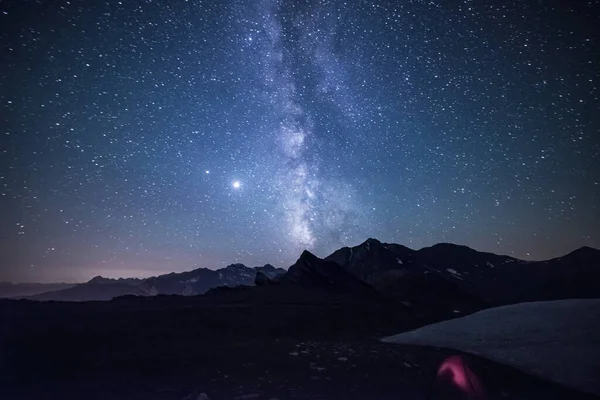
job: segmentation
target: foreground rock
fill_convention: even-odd
[[[435,324],[412,331],[385,338],[383,342],[410,345],[422,345],[449,348],[477,355],[581,391],[600,395],[600,299],[592,300],[567,300],[526,303],[490,309],[465,317]]]

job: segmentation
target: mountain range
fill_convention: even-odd
[[[112,279],[96,277],[85,283],[68,288],[29,296],[30,300],[52,300],[69,301],[106,300],[125,295],[147,296],[162,295],[177,295],[190,296],[208,293],[213,298],[228,299],[225,301],[250,301],[254,298],[271,301],[315,297],[331,294],[359,299],[375,299],[393,302],[429,320],[463,315],[494,306],[539,300],[554,300],[572,298],[600,298],[600,250],[583,247],[562,257],[544,261],[526,261],[507,256],[477,251],[466,246],[444,243],[416,250],[397,244],[381,242],[375,239],[369,239],[357,246],[342,248],[322,259],[305,250],[296,263],[287,270],[269,265],[251,268],[236,263],[216,271],[202,268],[187,272],[162,275],[146,279]],[[259,288],[251,289],[256,284]]]
[[[213,270],[205,268],[179,273],[171,273],[145,279],[128,278],[112,279],[99,276],[93,278],[87,282],[70,287],[65,289],[36,294],[25,298],[31,300],[46,301],[50,300],[59,301],[106,301],[116,297],[128,295],[151,296],[160,294],[189,296],[203,294],[214,287],[230,286],[253,285],[258,272],[270,279],[287,271],[281,268],[276,268],[269,264],[259,267],[250,268],[240,264],[233,264],[221,269]]]
[[[537,300],[555,300],[567,298],[600,298],[600,250],[587,247],[580,248],[564,256],[544,261],[527,261],[507,256],[477,251],[466,246],[442,243],[415,251],[402,245],[382,243],[375,239],[369,239],[362,244],[352,248],[344,247],[324,259],[334,261],[356,276],[388,295],[408,301],[427,302],[446,302],[449,297],[472,304],[477,300],[482,305],[495,306]]]

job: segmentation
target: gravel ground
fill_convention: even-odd
[[[443,361],[457,352],[433,348],[384,344],[374,340],[345,342],[278,340],[268,342],[250,340],[227,345],[216,344],[205,349],[205,357],[190,359],[171,368],[168,360],[153,363],[133,369],[120,369],[97,371],[86,369],[55,374],[18,377],[3,387],[0,399],[139,399],[166,400],[249,399],[435,399],[431,394],[437,370]],[[488,361],[471,356],[464,356],[485,387],[489,399],[591,399],[595,397],[583,395]]]

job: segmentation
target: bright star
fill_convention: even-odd
[[[232,187],[235,189],[239,189],[241,186],[241,182],[237,180],[236,180],[232,182]]]

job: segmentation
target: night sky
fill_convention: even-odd
[[[357,1],[193,0],[52,1],[10,0],[0,2],[0,281],[84,281],[96,275],[140,277],[201,267],[218,268],[234,262],[289,267],[305,248],[323,257],[341,246],[356,245],[370,237],[418,248],[444,241],[528,259],[543,259],[561,255],[583,245],[600,247],[600,3],[596,1]]]

